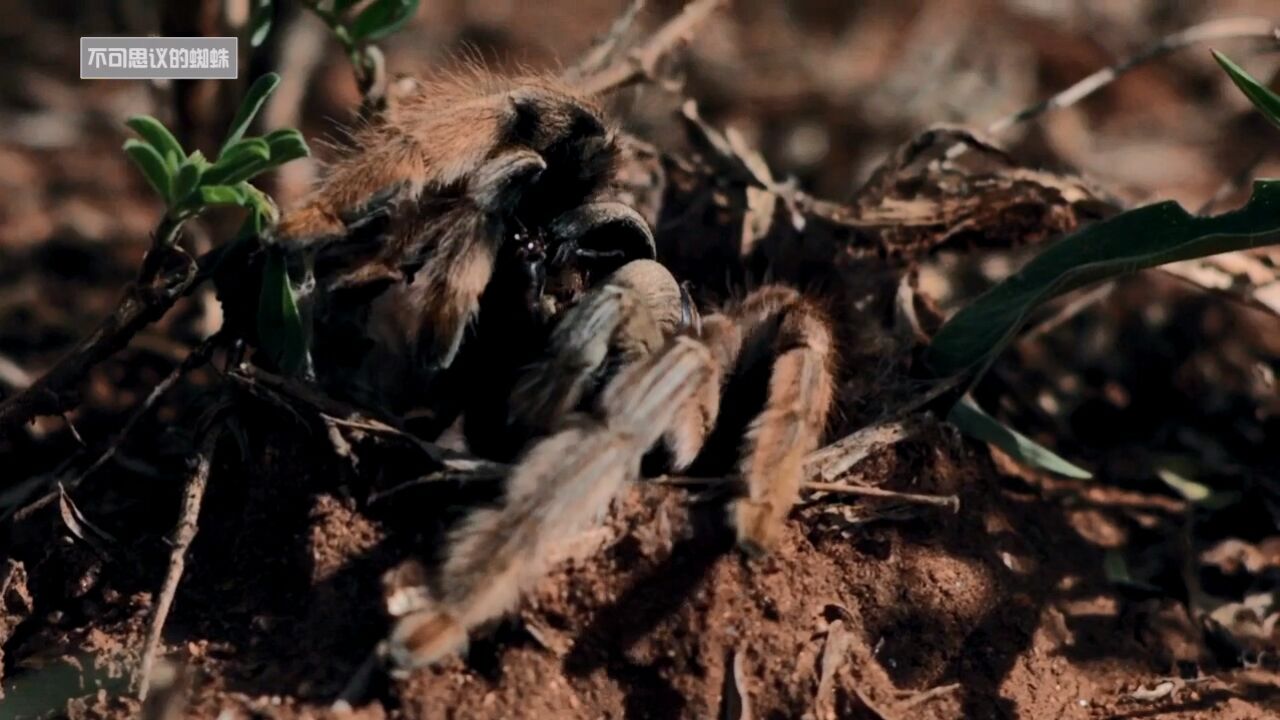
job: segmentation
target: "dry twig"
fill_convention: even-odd
[[[581,58],[562,73],[562,78],[574,84],[602,70],[612,58],[625,36],[646,4],[646,0],[632,0],[620,16],[614,21],[605,35],[599,38]]]
[[[957,495],[948,495],[944,496],[899,492],[871,486],[855,485],[844,483],[810,482],[803,482],[800,489],[812,492],[818,492],[890,499],[913,504],[926,505],[947,509],[953,512],[958,512],[960,505],[960,501]]]
[[[915,436],[923,429],[917,418],[906,418],[880,422],[863,428],[816,451],[809,456],[806,464],[809,475],[816,480],[826,482],[838,479],[867,457],[878,447],[892,445]]]
[[[1126,73],[1146,63],[1195,44],[1228,39],[1280,39],[1280,29],[1273,20],[1262,18],[1227,18],[1208,21],[1163,37],[1151,46],[1113,65],[1096,72],[1051,97],[1022,110],[997,120],[988,126],[987,133],[994,135],[1003,132],[1016,125],[1033,119],[1051,110],[1069,107],[1104,87]]]
[[[585,93],[595,95],[607,93],[633,84],[655,80],[659,63],[678,46],[689,41],[697,28],[722,6],[727,5],[728,0],[691,0],[679,14],[670,20],[640,46],[626,53],[607,66],[582,80],[578,85]]]
[[[414,447],[444,469],[456,473],[481,476],[491,476],[505,472],[505,466],[454,451],[424,440],[406,430],[393,418],[382,416],[370,409],[347,404],[328,395],[319,388],[307,382],[278,375],[252,365],[242,365],[229,373],[229,377],[251,391],[268,397],[296,412],[299,405],[317,415],[319,419],[340,426],[393,437]]]
[[[197,452],[194,467],[186,482],[180,517],[174,532],[169,562],[164,582],[156,602],[154,611],[149,623],[147,638],[143,649],[141,665],[137,677],[138,697],[142,700],[146,699],[156,655],[160,643],[163,630],[185,567],[186,553],[194,538],[198,529],[197,521],[208,480],[216,447],[221,434],[222,424],[215,424],[207,430]]]
[[[899,492],[871,486],[809,481],[801,482],[801,491],[839,494],[895,500],[907,503],[925,505],[947,509],[954,512],[958,511],[960,504],[958,496],[952,495],[942,496]],[[734,477],[702,477],[668,476],[654,481],[660,484],[680,487],[701,486],[715,487],[729,485],[739,481]]]
[[[951,684],[940,686],[927,690],[915,693],[894,705],[894,711],[905,711],[936,698],[944,696],[958,691],[962,687],[960,683]]]
[[[197,259],[192,258],[174,244],[180,231],[180,226],[167,218],[160,225],[137,277],[127,288],[117,308],[90,335],[83,339],[65,356],[26,389],[0,402],[0,436],[40,415],[58,414],[75,405],[74,390],[94,367],[124,347],[143,328],[162,317],[176,301],[207,277],[220,253],[216,250]],[[162,273],[164,261],[175,254],[186,260],[182,267]]]
[[[123,443],[131,433],[134,427],[177,382],[180,378],[193,369],[207,361],[221,339],[217,335],[206,340],[190,352],[183,361],[152,389],[147,398],[135,408],[115,438],[90,466],[73,478],[57,481],[60,488],[71,490],[78,488],[85,480],[107,462],[116,456]],[[14,519],[21,521],[37,510],[46,506],[58,498],[59,492],[50,492],[14,513]]]

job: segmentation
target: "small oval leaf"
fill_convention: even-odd
[[[210,206],[217,205],[228,205],[247,206],[248,198],[239,185],[205,185],[200,188],[200,194],[203,204]]]
[[[186,155],[178,141],[166,127],[153,117],[142,115],[126,119],[126,125],[136,132],[142,139],[156,149],[161,158],[165,159],[171,171],[176,171],[180,163],[186,159]]]
[[[377,0],[363,10],[349,26],[352,39],[357,42],[369,42],[383,38],[399,30],[417,12],[418,0]]]
[[[227,149],[213,166],[205,174],[206,183],[214,184],[233,184],[250,179],[270,167],[271,150],[266,141],[260,138],[242,139]]]
[[[134,139],[129,139],[124,144],[123,149],[133,162],[138,166],[149,183],[164,201],[166,205],[171,204],[172,194],[172,178],[170,171],[160,153],[150,144]]]
[[[293,129],[281,129],[269,133],[265,138],[270,150],[270,158],[272,166],[278,166],[293,160],[310,155],[310,150],[301,133]]]
[[[275,12],[273,0],[259,0],[249,23],[250,31],[250,47],[258,47],[265,41],[271,30]]]
[[[178,205],[188,198],[199,184],[202,174],[202,170],[198,163],[189,160],[183,163],[174,179],[173,190],[173,204]]]

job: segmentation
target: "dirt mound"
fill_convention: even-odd
[[[1194,632],[1179,604],[1169,599],[1124,597],[1104,575],[1102,552],[1089,529],[1124,519],[1112,497],[1088,508],[1070,507],[1059,488],[1000,470],[982,450],[939,435],[879,452],[860,466],[870,483],[910,492],[960,495],[960,514],[827,496],[798,510],[777,553],[751,561],[733,549],[718,488],[674,487],[655,480],[631,486],[603,524],[564,548],[564,558],[514,615],[477,637],[465,657],[397,679],[359,670],[388,623],[380,602],[380,576],[433,533],[422,520],[441,497],[438,487],[401,492],[394,511],[327,491],[317,495],[282,476],[253,486],[215,492],[164,644],[190,717],[566,717],[687,718],[1263,717],[1276,710],[1276,675],[1260,670],[1219,673],[1209,682],[1175,680],[1171,691],[1151,679],[1179,675],[1179,662],[1196,663]],[[124,662],[141,643],[148,602],[120,590],[109,571],[84,596],[95,622],[77,631],[50,624],[10,648],[44,647],[51,666],[78,655],[80,667]],[[103,695],[72,703],[73,717],[133,717],[137,704]],[[67,557],[53,552],[35,575],[71,570]],[[354,707],[333,709],[334,699],[346,694]]]

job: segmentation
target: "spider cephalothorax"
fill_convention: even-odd
[[[594,104],[551,81],[468,76],[422,86],[354,139],[357,151],[336,164],[308,203],[283,218],[276,237],[287,249],[310,250],[317,277],[316,367],[323,381],[357,387],[394,413],[424,404],[433,418],[423,432],[439,432],[462,414],[470,452],[514,462],[498,506],[471,511],[446,542],[442,563],[421,603],[402,608],[387,651],[404,666],[431,663],[462,646],[470,630],[510,609],[524,587],[544,570],[551,547],[599,516],[623,482],[641,475],[642,459],[661,457],[668,469],[699,468],[741,476],[745,490],[728,511],[741,547],[755,554],[770,549],[799,492],[803,459],[820,441],[833,401],[833,334],[823,310],[791,288],[770,284],[703,318],[680,283],[655,260],[653,235],[637,212],[610,198],[618,152],[612,134]],[[333,361],[353,346],[352,332],[367,340],[353,367]]]

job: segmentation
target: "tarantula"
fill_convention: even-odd
[[[834,399],[834,342],[830,322],[820,307],[789,287],[765,285],[712,315],[701,316],[685,288],[657,261],[653,235],[639,213],[616,200],[614,176],[619,154],[616,134],[593,101],[548,78],[505,78],[475,74],[420,85],[374,123],[354,134],[355,151],[334,165],[308,201],[281,219],[275,241],[292,250],[308,250],[321,292],[314,292],[316,376],[402,414],[425,404],[423,433],[438,433],[461,415],[470,450],[489,457],[516,458],[498,506],[473,510],[450,535],[430,600],[401,615],[388,643],[389,654],[401,667],[427,665],[465,647],[469,631],[505,613],[543,570],[549,547],[600,516],[623,484],[654,464],[681,471],[696,463],[719,473],[737,469],[747,489],[728,510],[740,546],[752,554],[769,550],[799,493],[804,456],[818,446]]]

